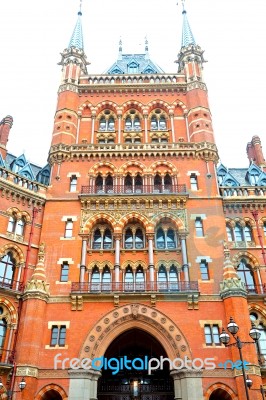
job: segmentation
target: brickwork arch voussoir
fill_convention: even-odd
[[[160,311],[149,306],[141,304],[132,304],[119,307],[109,312],[100,319],[89,332],[80,351],[80,359],[87,358],[93,359],[103,356],[110,345],[116,338],[126,331],[132,329],[139,329],[144,331],[155,337],[162,345],[168,357],[173,360],[176,358],[184,358],[186,355],[190,360],[192,357],[188,344],[183,334],[173,321]]]

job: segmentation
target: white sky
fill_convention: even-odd
[[[266,25],[265,21],[266,7],[266,0],[187,0],[186,5],[189,21],[197,43],[205,50],[205,58],[209,61],[205,65],[204,73],[209,92],[209,96],[215,134],[221,160],[228,167],[247,167],[246,145],[253,135],[259,135],[264,145],[264,153],[266,157],[266,127],[265,123],[266,103],[265,55]],[[57,64],[60,60],[60,53],[67,46],[76,22],[79,0],[0,0],[0,119],[9,114],[13,116],[14,122],[8,146],[8,151],[19,156],[23,151],[30,161],[39,165],[46,164],[51,138],[57,93],[61,72]],[[91,63],[88,69],[90,73],[101,73],[111,66],[117,57],[119,36],[123,41],[123,52],[144,52],[144,39],[147,34],[151,59],[167,72],[175,72],[178,67],[175,63],[181,42],[181,0],[83,0],[83,31],[86,55]]]

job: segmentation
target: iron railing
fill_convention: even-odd
[[[266,284],[262,284],[258,285],[252,284],[254,285],[246,285],[246,289],[249,295],[250,294],[265,294],[266,292]]]
[[[116,194],[187,194],[186,184],[180,184],[178,185],[139,185],[131,186],[127,185],[99,186],[81,186],[81,194],[99,194],[97,195],[106,194],[111,194],[109,195]]]
[[[23,286],[22,282],[17,281],[12,279],[10,279],[6,277],[0,277],[0,288],[16,291],[22,292],[21,291],[23,290]]]
[[[71,288],[71,292],[82,293],[110,293],[114,292],[127,293],[143,293],[147,292],[166,293],[170,293],[191,292],[198,291],[198,282],[196,281],[164,282],[157,281],[153,282],[101,282],[97,283],[91,282],[72,282]]]

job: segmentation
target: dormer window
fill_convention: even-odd
[[[128,67],[128,73],[131,74],[137,74],[139,71],[139,67],[137,63],[135,62],[133,62],[129,64]]]
[[[252,172],[249,176],[250,184],[252,185],[256,185],[259,179],[259,173],[256,171],[252,171]]]

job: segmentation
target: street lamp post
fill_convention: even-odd
[[[18,384],[20,390],[6,390],[6,393],[8,400],[12,399],[13,393],[21,392],[25,389],[26,385],[26,383],[23,377],[20,382]],[[3,383],[2,382],[0,378],[0,389],[1,391],[4,387]]]
[[[225,330],[223,327],[220,336],[220,341],[227,347],[237,347],[239,351],[239,354],[241,362],[243,376],[246,395],[246,400],[250,400],[249,397],[247,380],[245,371],[245,367],[243,363],[242,349],[243,345],[248,344],[252,344],[256,343],[259,339],[261,334],[260,333],[260,332],[256,327],[252,321],[252,327],[250,330],[249,334],[250,336],[253,340],[253,342],[249,342],[243,341],[238,337],[240,336],[234,336],[238,333],[239,327],[235,322],[232,317],[230,317],[230,321],[227,326],[227,330],[231,333],[235,341],[234,343],[229,344],[230,340],[230,336],[229,335]]]
[[[260,389],[251,389],[251,387],[253,383],[251,379],[250,379],[248,375],[247,376],[247,380],[246,378],[247,385],[249,389],[249,390],[260,391],[260,392],[262,395],[262,400],[266,400],[265,399],[266,392],[262,385],[260,385]]]

